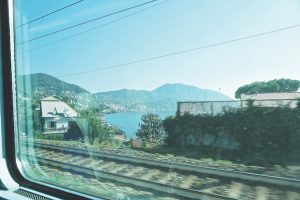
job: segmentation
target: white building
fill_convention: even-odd
[[[240,101],[237,101],[233,100],[231,101],[200,101],[182,102],[178,102],[177,109],[177,113],[180,115],[188,114],[195,115],[209,115],[213,116],[224,112],[230,109],[240,108],[241,104]]]
[[[41,100],[40,108],[41,114],[41,120],[43,131],[45,134],[56,133],[64,133],[68,131],[69,125],[69,121],[73,120],[74,118],[78,117],[78,113],[72,108],[69,105],[62,101],[53,97],[48,97]]]
[[[300,92],[290,92],[288,93],[266,93],[246,95],[244,94],[241,95],[241,100],[233,101],[235,100],[229,101],[214,101],[182,102],[178,102],[177,114],[182,115],[186,113],[193,115],[209,115],[213,116],[222,113],[227,110],[231,109],[240,108],[244,108],[248,106],[250,101],[254,106],[265,107],[269,107],[288,106],[291,108],[296,108],[297,104],[300,99]]]
[[[272,107],[285,106],[289,105],[291,109],[292,108],[296,108],[297,107],[297,103],[300,98],[300,92],[290,92],[288,93],[265,93],[248,95],[242,94],[241,97],[241,106],[243,107],[247,107],[250,100],[251,102],[252,100],[253,106],[268,107]]]

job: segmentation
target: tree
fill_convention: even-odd
[[[83,133],[82,132],[78,124],[74,121],[69,121],[69,127],[68,131],[64,134],[64,140],[75,140],[84,139]]]
[[[90,109],[80,112],[80,117],[87,123],[87,127],[84,134],[88,139],[91,144],[93,144],[95,139],[97,138],[100,143],[109,141],[112,139],[113,135],[111,129],[107,124],[102,122],[102,118],[101,120],[102,115],[98,108],[90,108]]]
[[[142,123],[139,123],[139,128],[136,135],[137,135],[137,138],[146,144],[147,143],[158,145],[159,145],[163,144],[165,139],[167,135],[165,131],[163,126],[162,121],[159,116],[159,115],[151,113],[146,113],[148,114],[144,114],[141,118]]]
[[[296,80],[288,79],[275,79],[270,81],[264,82],[266,81],[260,82],[254,82],[250,84],[245,85],[241,87],[239,87],[235,93],[235,98],[241,98],[241,94],[253,94],[266,93],[285,92],[294,92],[298,90],[300,86],[300,81]]]

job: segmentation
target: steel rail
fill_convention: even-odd
[[[136,164],[152,166],[162,168],[170,169],[187,172],[201,174],[206,174],[218,177],[225,179],[232,179],[244,181],[249,181],[253,183],[258,183],[267,184],[275,186],[280,186],[298,189],[300,189],[300,180],[288,178],[272,176],[268,175],[251,173],[247,172],[242,172],[234,170],[220,169],[211,167],[199,166],[191,164],[187,164],[175,163],[168,161],[154,160],[146,158],[140,158],[125,155],[121,155],[116,153],[110,152],[105,152],[85,150],[69,147],[64,147],[56,145],[45,144],[37,142],[33,142],[34,146],[40,148],[49,149],[62,152],[66,152],[74,154],[78,154],[86,156],[90,156],[93,155],[94,157],[103,158],[125,162],[136,163]]]
[[[35,157],[37,162],[44,165],[48,166],[57,167],[57,168],[75,172],[75,173],[84,174],[91,176],[125,184],[127,184],[147,189],[147,190],[158,191],[158,192],[186,199],[205,200],[237,200],[237,199],[210,193],[203,192],[198,190],[188,189],[183,188],[166,184],[159,183],[152,181],[147,180],[143,180],[136,178],[124,175],[115,174],[113,173],[87,167],[63,162],[39,157]],[[35,161],[29,160],[30,162],[35,163]]]

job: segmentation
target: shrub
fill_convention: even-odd
[[[206,146],[210,148],[225,148],[221,151],[224,155],[231,151],[232,160],[240,159],[247,163],[272,165],[275,164],[281,164],[283,165],[292,160],[300,161],[300,159],[295,152],[299,152],[300,146],[300,108],[291,109],[290,107],[260,107],[250,106],[250,107],[227,111],[216,116],[200,115],[194,116],[187,114],[173,118],[168,118],[164,120],[163,124],[168,136],[166,140],[167,145],[173,147],[189,147],[194,146],[202,149]],[[231,149],[227,149],[222,145],[225,140],[229,140],[230,144],[238,143],[238,147]],[[212,137],[209,144],[204,143],[209,140],[208,136]]]
[[[141,119],[142,122],[139,124],[139,128],[136,135],[138,139],[142,141],[145,145],[152,146],[162,145],[163,144],[166,137],[166,133],[162,124],[162,121],[159,117],[159,115],[151,113],[147,113],[142,116]]]

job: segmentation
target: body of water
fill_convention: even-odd
[[[148,113],[146,112],[120,112],[118,113],[104,114],[104,117],[105,119],[110,125],[115,126],[123,130],[126,134],[128,138],[135,137],[138,129],[138,125],[141,121],[141,119],[142,115]],[[159,115],[161,119],[164,119],[169,116],[174,116],[175,114],[175,110],[174,112],[168,111],[170,112],[152,112]]]

